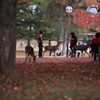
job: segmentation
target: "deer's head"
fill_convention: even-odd
[[[33,60],[35,63],[37,55],[34,55]]]
[[[63,41],[59,41],[59,42],[56,43],[59,44],[63,43]]]

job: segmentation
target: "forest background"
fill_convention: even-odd
[[[84,39],[84,34],[88,35],[90,33],[94,33],[94,31],[100,31],[100,18],[99,20],[100,15],[99,10],[100,10],[99,5],[100,7],[100,3],[96,2],[96,0],[90,0],[92,1],[86,0],[49,0],[51,1],[43,0],[31,0],[28,2],[23,2],[19,0],[19,2],[17,6],[17,39],[27,40],[27,43],[30,43],[30,40],[33,40],[34,42],[33,44],[36,46],[37,38],[39,31],[43,29],[44,33],[43,39],[48,41],[47,42],[46,45],[49,45],[51,40],[60,41],[64,41],[64,44],[63,42],[61,50],[63,54],[64,55],[65,55],[67,48],[66,50],[67,44],[66,46],[69,36],[70,38],[70,32],[75,32],[78,38]],[[66,12],[66,8],[67,6],[71,6],[73,9],[72,13],[70,13],[70,14]],[[91,37],[85,37],[85,41],[91,40]],[[95,10],[95,12],[90,12],[90,11],[93,7]],[[35,39],[36,41],[34,41]]]

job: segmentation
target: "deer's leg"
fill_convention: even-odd
[[[55,56],[55,50],[54,52],[54,58]]]
[[[75,50],[74,57],[76,57],[76,52]]]
[[[44,52],[45,53],[47,50],[44,51]]]
[[[85,50],[85,51],[88,55],[90,57],[89,53]]]
[[[28,55],[29,54],[25,53],[25,63],[27,61]]]
[[[71,57],[76,57],[76,50],[72,50],[72,54]]]
[[[29,56],[29,62],[30,64],[32,60],[32,56]]]
[[[33,61],[35,64],[35,62],[37,55],[34,54],[33,57]]]
[[[80,51],[77,52],[77,57],[80,57]]]
[[[49,53],[49,56],[51,56],[52,52],[51,50]]]
[[[35,55],[33,58],[34,63],[35,63],[36,57]]]
[[[83,51],[81,51],[81,57],[83,57]]]
[[[43,57],[44,57],[44,53],[48,50],[45,50],[43,53]]]

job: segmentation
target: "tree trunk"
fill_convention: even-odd
[[[63,47],[64,52],[64,56],[66,53],[66,57],[68,57],[68,38],[70,30],[71,20],[70,13],[68,13],[67,16],[67,25],[65,35]],[[67,0],[67,5],[70,6],[72,5],[73,1],[74,0]]]
[[[60,41],[63,41],[64,33],[64,28],[63,15],[63,6],[61,4],[60,15],[60,33],[61,31],[60,36]]]
[[[30,24],[29,28],[28,39],[27,45],[30,45],[31,35],[31,30],[32,32],[31,28],[32,28]]]
[[[16,8],[17,0],[0,0],[0,73],[3,73],[10,77],[15,77],[17,76],[16,67],[15,60],[16,44]]]
[[[99,62],[100,60],[100,46],[99,44],[99,48],[98,52],[99,50],[98,57]]]
[[[60,41],[63,41],[64,39],[64,27],[63,14],[63,6],[61,4],[60,15]],[[63,56],[64,54],[63,44],[60,45],[62,54]]]
[[[69,33],[71,22],[71,20],[70,13],[66,14],[68,15],[67,20],[67,29],[66,30],[64,43],[66,47],[65,54],[66,52],[66,57],[68,57],[68,39]]]

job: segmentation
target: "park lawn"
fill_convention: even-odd
[[[1,89],[0,96],[0,100],[100,100],[100,69],[99,62],[68,62],[62,63],[62,62],[60,63],[38,63],[34,64],[24,63],[17,63],[17,69],[19,77],[20,78],[16,79],[16,83],[11,80],[10,78],[5,78],[3,75],[2,78],[0,80],[2,84],[0,86],[0,91]],[[2,82],[3,80],[3,84]]]

